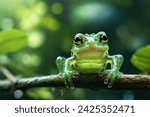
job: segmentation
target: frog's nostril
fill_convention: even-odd
[[[94,41],[90,41],[89,44],[89,46],[94,46],[95,45]]]

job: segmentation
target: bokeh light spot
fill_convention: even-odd
[[[56,30],[57,32],[60,27],[60,24],[59,23],[56,19],[51,16],[46,16],[48,17],[45,17],[43,21],[43,25],[46,27],[50,30],[55,32]]]
[[[44,37],[42,33],[37,31],[33,31],[35,32],[31,32],[31,34],[29,34],[29,38],[27,39],[29,39],[28,44],[30,47],[35,48],[36,48],[42,45],[44,41]]]
[[[123,99],[126,100],[133,100],[134,98],[134,93],[133,92],[128,90],[129,91],[125,91],[123,94]]]
[[[14,97],[18,99],[20,99],[23,95],[23,91],[19,90],[15,90],[14,93]]]
[[[45,3],[44,2],[40,2],[35,5],[34,10],[38,15],[43,16],[47,11],[47,7]]]
[[[25,54],[24,56],[23,54],[22,61],[23,63],[27,65],[38,66],[41,62],[41,60],[39,56],[35,55],[33,55]]]
[[[52,4],[51,9],[54,14],[58,14],[57,15],[62,13],[63,9],[62,5],[60,3],[56,2],[57,3]]]

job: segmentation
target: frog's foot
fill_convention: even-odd
[[[65,84],[67,88],[74,89],[75,87],[73,83],[72,78],[70,76],[66,78],[66,84]]]
[[[122,72],[118,71],[117,75],[119,76],[125,74]]]
[[[75,87],[73,83],[72,78],[76,73],[71,71],[68,71],[68,72],[61,74],[64,80],[65,87],[68,88],[74,89]]]
[[[106,70],[107,74],[108,73],[105,79],[104,80],[104,84],[107,84],[109,89],[110,88],[112,87],[116,77],[118,73],[118,71],[114,70]]]
[[[79,72],[75,71],[73,71],[72,78],[78,78]]]
[[[79,72],[75,71],[71,72],[71,70],[69,74],[68,72],[68,77],[66,77],[67,83],[69,87],[69,88],[74,89],[75,87],[73,83],[72,78],[77,78],[77,75],[79,75]]]

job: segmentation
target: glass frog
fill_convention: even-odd
[[[74,39],[73,41],[73,45],[71,51],[71,57],[67,58],[61,57],[57,57],[56,62],[57,66],[61,76],[64,78],[64,82],[66,86],[71,88],[74,87],[71,77],[75,74],[84,73],[82,74],[91,73],[97,73],[99,74],[105,70],[109,71],[107,75],[105,81],[104,79],[104,84],[107,84],[109,88],[111,88],[116,77],[122,64],[123,60],[123,56],[119,54],[117,55],[110,56],[108,52],[109,48],[108,44],[108,40],[109,40],[105,32],[101,31],[96,34],[92,33],[93,34],[84,34],[80,33],[76,34]],[[107,70],[107,66],[109,63],[111,68],[108,70]]]

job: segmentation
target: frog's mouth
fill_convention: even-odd
[[[106,48],[107,47],[103,48],[90,47],[88,48],[82,49],[79,51],[74,52],[76,53],[72,53],[77,57],[81,58],[85,59],[83,58],[88,59],[89,58],[90,59],[103,58],[105,55],[106,57],[106,54],[109,48],[108,47]]]
[[[89,46],[91,47],[86,48],[88,47],[81,48],[75,52],[78,53],[88,53],[86,54],[93,52],[101,52],[108,51],[109,50],[108,46],[104,47],[105,46],[101,47],[95,47]]]

